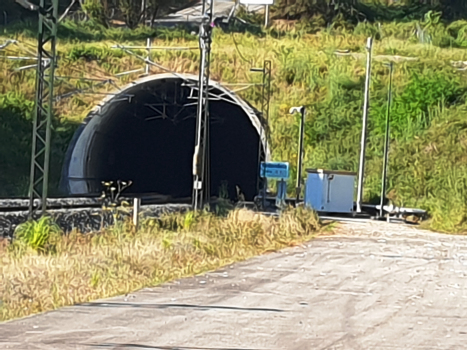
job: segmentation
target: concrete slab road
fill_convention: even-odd
[[[342,225],[336,234],[318,238],[302,246],[256,258],[204,275],[178,281],[155,288],[148,288],[130,295],[65,308],[52,312],[11,322],[0,324],[0,349],[251,349],[463,349],[467,347],[467,241],[465,237],[442,235],[384,223]]]

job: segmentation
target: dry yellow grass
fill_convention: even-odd
[[[278,218],[264,216],[243,210],[233,211],[224,219],[204,212],[196,217],[191,213],[170,215],[145,222],[139,232],[135,233],[130,224],[125,223],[104,232],[90,235],[72,234],[58,240],[48,252],[40,253],[30,250],[19,250],[4,244],[0,248],[0,321],[16,318],[73,304],[126,293],[147,286],[153,286],[173,279],[196,274],[257,255],[309,240],[319,231],[320,225],[315,213],[302,209],[290,209]]]

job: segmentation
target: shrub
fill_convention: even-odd
[[[14,241],[13,248],[23,248],[25,247],[30,248],[38,252],[45,252],[51,249],[55,240],[57,239],[61,232],[60,228],[55,224],[51,218],[47,216],[44,216],[37,221],[32,220],[22,224],[17,227],[14,234]]]

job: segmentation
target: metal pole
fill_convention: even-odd
[[[300,198],[301,188],[301,177],[302,169],[303,153],[303,149],[304,129],[305,115],[306,111],[304,105],[301,109],[301,117],[299,141],[298,158],[297,172],[296,187],[296,203],[297,205]]]
[[[270,110],[271,88],[271,81],[272,63],[269,59],[264,62],[264,66],[266,77],[266,98],[264,102],[264,108],[265,126],[266,130],[265,135],[265,143],[266,141],[265,150],[265,156],[264,154],[265,161],[268,161],[267,157],[269,149],[269,139],[270,141],[269,132],[269,116]],[[266,204],[267,186],[268,186],[267,178],[265,178],[263,188],[263,211]]]
[[[266,99],[264,102],[265,107],[264,109],[265,113],[266,135],[265,160],[268,153],[269,141],[269,117],[270,111],[271,89],[271,81],[272,67],[272,63],[269,59],[264,62],[264,65],[267,77],[266,82]]]
[[[249,71],[256,72],[262,72],[262,83],[260,84],[261,88],[261,112],[263,119],[263,124],[261,128],[259,140],[258,145],[258,171],[260,170],[261,162],[261,155],[263,154],[264,161],[267,161],[266,157],[267,153],[267,142],[268,138],[267,133],[267,122],[269,118],[270,88],[271,66],[271,61],[267,60],[263,62],[263,69],[254,68]],[[257,188],[257,192],[259,192],[259,182],[260,177],[258,175]],[[262,150],[263,142],[263,136],[266,140],[266,142]],[[265,133],[263,135],[263,129]]]
[[[263,75],[262,78],[261,99],[262,103],[261,104],[261,113],[264,119],[264,110],[265,106],[264,103],[265,99],[266,79],[266,74],[264,64],[263,67],[262,71]],[[260,173],[261,165],[262,143],[263,133],[263,128],[261,127],[259,138],[258,147],[258,170]],[[258,176],[257,181],[257,191],[259,194],[260,186],[260,176]],[[260,175],[259,172],[258,175]]]
[[[41,0],[39,7],[38,54],[38,59],[36,79],[36,87],[35,110],[33,125],[31,165],[30,172],[29,195],[29,218],[31,219],[39,208],[41,209],[40,215],[44,215],[46,211],[48,192],[51,139],[51,129],[53,113],[54,93],[53,95],[54,79],[54,75],[56,64],[56,44],[58,13],[58,6],[59,0]],[[39,199],[39,207],[34,206],[34,199]],[[49,50],[45,49],[50,43]]]
[[[365,94],[364,100],[363,119],[362,131],[361,142],[361,149],[359,169],[358,183],[357,198],[357,212],[362,212],[361,208],[363,192],[364,171],[365,167],[366,143],[367,126],[368,122],[369,100],[370,85],[371,79],[371,66],[372,54],[373,38],[369,37],[367,41],[367,64],[366,71]]]
[[[142,0],[141,7],[141,16],[143,21],[143,25],[146,25],[146,0]]]
[[[269,24],[269,5],[265,5],[265,28],[267,28]]]
[[[203,208],[203,202],[208,202],[210,198],[210,163],[209,158],[210,154],[209,135],[209,91],[210,61],[212,34],[213,10],[213,0],[203,0],[202,9],[203,18],[200,27],[199,35],[200,61],[200,65],[198,87],[198,92],[195,145],[193,160],[193,173],[194,177],[193,186],[192,206],[195,211]]]
[[[384,155],[383,166],[382,181],[382,185],[380,205],[380,217],[383,217],[383,208],[384,202],[386,195],[386,185],[388,161],[388,157],[390,137],[390,118],[392,97],[392,93],[393,71],[394,65],[392,62],[389,64],[390,72],[390,76],[388,94],[387,114],[386,119],[386,131],[385,140]]]

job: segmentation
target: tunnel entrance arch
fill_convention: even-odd
[[[90,113],[76,132],[70,144],[64,164],[61,186],[66,195],[96,195],[102,192],[101,181],[130,180],[134,183],[125,193],[138,194],[157,194],[174,198],[191,197],[193,179],[192,170],[196,126],[197,76],[187,75],[160,74],[139,79],[105,99]],[[258,163],[259,146],[261,149],[261,158],[269,159],[265,127],[260,113],[236,95],[217,82],[210,82],[211,183],[211,194],[218,197],[222,187],[232,200],[237,196],[236,187],[240,188],[248,201],[256,195],[259,174]]]

